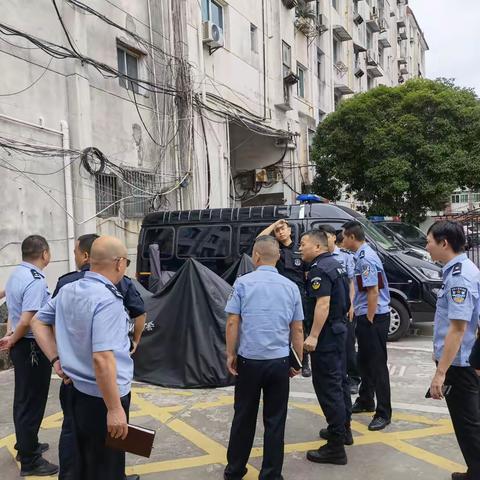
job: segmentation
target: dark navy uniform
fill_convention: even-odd
[[[309,298],[314,299],[330,296],[329,314],[326,322],[320,334],[315,352],[311,354],[313,381],[314,388],[321,407],[327,420],[331,442],[343,445],[346,429],[350,422],[351,412],[351,400],[348,382],[346,376],[346,367],[345,348],[347,331],[346,316],[350,307],[348,277],[345,269],[331,254],[325,253],[316,258],[312,263],[307,278],[307,294]]]
[[[276,266],[279,273],[293,282],[298,286],[301,296],[303,309],[306,314],[308,312],[309,304],[306,297],[305,288],[305,280],[306,266],[301,257],[298,246],[294,241],[288,247],[280,243],[280,258]],[[305,315],[304,330],[305,334],[310,331],[309,316]]]
[[[73,386],[62,383],[60,390],[60,401],[64,416],[59,443],[59,461],[60,465],[59,480],[67,480],[71,478],[73,474],[75,445],[74,442],[73,422],[70,405],[71,401]],[[123,297],[123,303],[131,319],[135,318],[145,313],[145,307],[144,302],[132,281],[129,277],[125,276],[116,287]],[[59,278],[54,292],[52,297],[56,297],[61,288],[68,284],[79,280],[85,277],[86,272],[91,268],[89,264],[83,266],[80,271],[71,272],[64,275]]]

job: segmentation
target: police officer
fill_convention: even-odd
[[[353,443],[346,410],[344,391],[345,369],[345,347],[347,331],[346,316],[350,308],[348,279],[345,269],[329,252],[327,235],[321,230],[312,230],[302,235],[300,249],[304,261],[310,263],[310,269],[307,276],[307,295],[316,299],[313,323],[310,333],[304,343],[304,349],[308,352],[312,352],[311,357],[314,389],[328,424],[328,439],[327,444],[318,449],[307,452],[307,459],[313,462],[345,465],[347,461],[344,443]]]
[[[434,323],[434,357],[437,367],[430,388],[431,398],[438,399],[445,397],[457,440],[468,468],[466,473],[452,473],[452,480],[471,480],[480,478],[480,421],[479,398],[479,379],[469,361],[469,357],[475,342],[478,327],[480,286],[480,273],[477,267],[469,260],[464,252],[465,235],[460,223],[449,221],[439,221],[431,226],[427,234],[427,249],[434,261],[440,262],[444,265],[442,270],[443,284],[437,295],[437,302]],[[444,390],[447,386],[451,389],[447,395]]]
[[[117,238],[102,236],[95,241],[92,247],[90,260],[91,268],[82,279],[62,287],[55,298],[49,301],[37,314],[32,323],[32,329],[42,350],[53,364],[57,374],[73,381],[72,406],[76,451],[74,480],[118,480],[124,477],[125,467],[125,453],[104,446],[107,433],[114,438],[125,438],[128,432],[127,421],[130,402],[130,393],[133,370],[128,333],[129,318],[123,304],[123,297],[115,286],[124,276],[127,266],[127,250]]]
[[[43,272],[44,268],[49,264],[51,256],[48,243],[42,236],[32,235],[24,239],[21,246],[22,262],[12,273],[6,284],[6,293],[10,324],[13,329],[7,336],[0,340],[0,349],[9,349],[15,372],[14,409],[14,421],[18,453],[17,458],[21,464],[21,475],[49,476],[57,473],[58,467],[42,457],[42,453],[49,448],[48,444],[38,442],[38,432],[43,418],[49,391],[51,368],[50,363],[38,346],[30,329],[30,325],[34,315],[48,300],[50,296]]]
[[[350,380],[347,374],[348,358],[348,354],[347,349],[351,340],[349,337],[353,330],[353,347],[355,350],[355,338],[354,329],[351,328],[353,321],[353,305],[354,289],[353,285],[354,269],[354,264],[353,255],[345,249],[340,249],[336,244],[337,232],[331,225],[325,224],[318,227],[318,229],[327,235],[328,246],[328,250],[332,257],[339,262],[344,269],[347,275],[349,288],[349,295],[350,307],[346,321],[347,331],[345,349],[343,349],[342,363],[343,373],[343,380],[342,384],[345,403],[347,432],[345,441],[345,445],[353,445],[353,438],[350,427],[352,411],[351,392],[351,387]],[[327,440],[329,439],[329,429],[322,429],[319,436]]]
[[[349,321],[347,324],[348,329],[346,351],[347,375],[349,381],[350,393],[354,395],[358,394],[361,378],[358,369],[357,363],[356,340],[355,329],[356,331],[356,322],[353,309],[353,303],[355,291],[354,288],[354,271],[355,265],[353,253],[344,248],[343,241],[344,240],[343,231],[337,231],[336,236],[336,250],[341,252],[339,259],[344,259],[345,263],[342,263],[346,269],[350,280],[351,278],[350,287],[351,308],[349,314]]]
[[[73,474],[75,448],[73,428],[73,420],[70,406],[73,387],[71,383],[67,384],[63,382],[60,388],[60,401],[63,412],[63,420],[59,444],[59,480],[69,480]],[[122,295],[124,304],[130,317],[134,319],[134,333],[131,345],[131,355],[135,351],[142,335],[146,316],[144,303],[130,278],[125,276],[116,286]],[[83,278],[90,267],[90,254],[93,242],[100,236],[93,234],[86,234],[79,237],[75,243],[74,254],[77,271],[68,273],[59,278],[53,294],[53,299],[63,286]],[[138,475],[125,476],[127,480],[137,480]]]
[[[384,429],[391,421],[391,398],[389,374],[387,363],[387,341],[390,322],[390,298],[387,279],[382,263],[376,252],[365,242],[365,235],[362,225],[355,220],[344,224],[344,244],[346,248],[354,252],[355,266],[355,275],[354,286],[355,290],[354,305],[354,311],[356,322],[356,332],[358,343],[358,365],[361,375],[361,381],[359,395],[352,408],[352,413],[369,412],[375,412],[374,416],[367,429],[373,431]],[[377,405],[375,410],[375,394]]]
[[[292,238],[292,230],[288,223],[285,219],[280,219],[262,231],[257,237],[273,234],[280,245],[280,258],[276,266],[278,272],[294,282],[298,286],[301,296],[304,313],[308,312],[309,306],[305,293],[305,282],[306,268],[298,251],[298,245]],[[311,377],[311,370],[309,366],[309,355],[303,355],[302,377]],[[307,316],[304,325],[304,334],[307,336],[311,326],[308,321],[311,315]]]
[[[263,236],[256,239],[252,257],[256,270],[237,279],[225,309],[228,314],[226,334],[227,368],[236,378],[234,413],[227,454],[228,464],[224,473],[225,480],[239,480],[247,474],[246,466],[254,440],[260,397],[263,390],[264,450],[262,466],[259,478],[267,480],[281,480],[284,452],[284,435],[289,393],[289,377],[300,373],[289,367],[289,341],[301,359],[303,346],[303,314],[300,294],[295,284],[278,273],[275,267],[279,257],[279,243],[270,236]]]

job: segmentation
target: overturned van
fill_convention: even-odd
[[[388,279],[391,297],[392,316],[389,335],[389,340],[397,340],[406,334],[411,323],[433,322],[436,299],[436,293],[441,286],[441,270],[437,265],[415,257],[400,249],[389,240],[365,217],[350,209],[332,204],[316,203],[285,206],[268,206],[160,212],[149,214],[144,219],[140,235],[137,256],[137,278],[147,288],[150,274],[149,246],[157,244],[162,271],[177,271],[188,258],[194,258],[221,276],[245,253],[250,254],[256,237],[266,227],[278,219],[286,218],[292,228],[292,236],[298,241],[302,233],[321,224],[329,224],[338,230],[348,221],[355,219],[364,225],[368,243],[377,251],[383,262]]]

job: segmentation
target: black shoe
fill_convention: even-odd
[[[35,454],[42,454],[48,450],[49,450],[49,444],[47,443],[39,443],[39,446],[35,452]],[[15,458],[17,462],[19,462],[21,461],[21,457],[19,453],[17,453],[16,458]]]
[[[238,476],[232,476],[231,474],[227,474],[225,471],[223,476],[224,480],[241,480],[247,474],[248,470],[249,469],[245,468],[242,475],[237,477]],[[228,464],[227,467],[228,469]]]
[[[307,378],[312,376],[312,374],[311,369],[307,366],[303,367],[302,368],[302,377],[303,377]]]
[[[51,476],[57,474],[59,470],[58,466],[53,464],[42,458],[35,466],[31,467],[27,470],[22,467],[20,474],[21,477],[30,476]]]
[[[451,476],[452,480],[470,480],[473,478],[467,473],[454,472]]]
[[[321,447],[317,450],[311,450],[307,452],[306,458],[310,461],[316,463],[328,464],[341,465],[347,465],[347,458],[344,446],[340,444],[327,443],[327,444]]]
[[[140,476],[137,474],[134,474],[130,475],[125,475],[125,480],[140,480]]]
[[[345,434],[344,445],[349,446],[353,445],[354,442],[352,432],[350,428],[347,428]],[[330,440],[330,434],[329,429],[325,428],[320,430],[319,435],[322,439],[329,440]]]
[[[352,413],[354,414],[358,413],[369,412],[370,413],[375,411],[375,407],[374,405],[370,406],[366,406],[364,405],[357,399],[352,406]]]
[[[368,427],[369,432],[370,431],[378,431],[383,429],[391,423],[391,420],[380,417],[374,417],[372,421],[370,423]]]

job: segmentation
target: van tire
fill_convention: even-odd
[[[403,337],[408,333],[410,325],[410,316],[408,311],[405,305],[399,300],[395,298],[391,298],[390,306],[391,308],[391,316],[389,332],[388,337],[388,341],[397,341]]]

